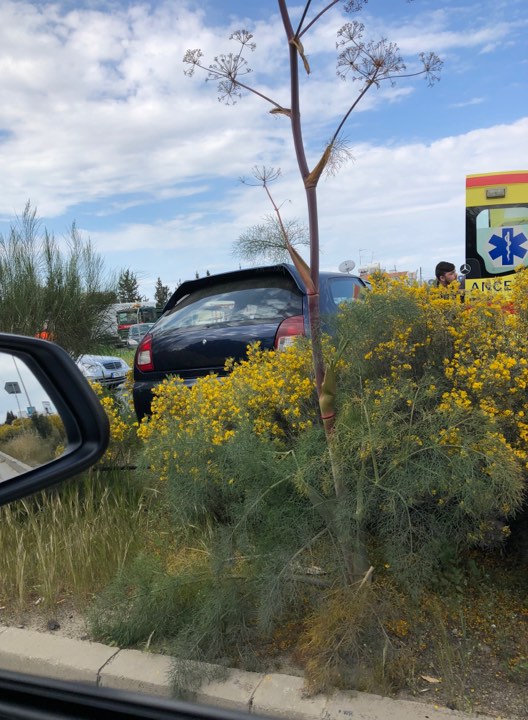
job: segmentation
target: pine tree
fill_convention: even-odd
[[[162,284],[162,280],[158,277],[156,282],[154,299],[155,301],[156,307],[164,307],[168,300],[170,295],[170,291],[168,286]]]
[[[141,301],[142,297],[139,292],[139,284],[136,276],[130,269],[126,269],[121,272],[119,276],[117,294],[118,298],[118,302],[134,302]]]

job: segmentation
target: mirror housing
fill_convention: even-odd
[[[46,392],[61,418],[66,436],[66,446],[62,455],[42,465],[0,482],[0,505],[25,497],[71,477],[92,466],[105,452],[109,439],[109,422],[106,414],[89,384],[66,351],[58,345],[45,340],[4,333],[0,333],[0,352],[9,354],[23,362],[32,373]]]

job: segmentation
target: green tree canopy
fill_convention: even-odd
[[[168,286],[162,284],[161,278],[158,277],[156,282],[154,299],[155,301],[156,307],[164,307],[168,300],[170,295],[170,290]]]
[[[73,223],[69,235],[61,244],[45,228],[42,232],[36,212],[28,202],[21,217],[15,220],[6,237],[0,234],[0,327],[1,331],[33,336],[46,328],[51,338],[73,354],[78,355],[88,351],[99,341],[104,330],[102,318],[109,304],[115,302],[116,290],[115,280],[105,272],[102,259],[94,250],[90,242],[83,239]]]
[[[119,275],[117,292],[118,302],[135,302],[144,300],[139,291],[139,285],[137,277],[130,269],[123,269]]]
[[[16,418],[16,415],[10,410],[8,410],[6,415],[5,424],[7,425],[11,425]]]

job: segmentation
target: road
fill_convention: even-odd
[[[10,479],[30,470],[30,466],[20,461],[5,453],[0,452],[0,482]]]

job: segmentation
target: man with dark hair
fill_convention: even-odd
[[[455,269],[455,265],[446,261],[442,261],[437,264],[435,269],[436,283],[437,287],[441,286],[446,287],[452,282],[457,280],[457,274]]]

